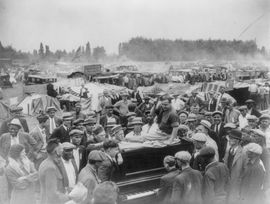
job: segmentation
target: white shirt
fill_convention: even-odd
[[[246,114],[245,118],[242,114],[240,114],[238,119],[239,121],[239,125],[240,129],[241,129],[247,126],[248,125],[248,121],[247,118],[249,115],[250,114]]]
[[[212,147],[215,151],[215,161],[219,161],[218,147],[217,146],[216,142],[208,135],[206,135],[206,140],[207,138],[206,145],[207,146]]]
[[[49,116],[49,121],[50,127],[49,125],[50,129],[49,127],[49,133],[52,134],[54,129],[56,128],[55,122],[54,118],[50,118]]]
[[[19,141],[18,136],[13,137],[12,135],[11,140],[11,145],[18,144],[19,144]]]
[[[253,93],[257,93],[258,89],[258,86],[254,83],[255,84],[251,84],[249,87],[249,92]]]
[[[42,150],[43,148],[45,151],[46,147],[46,138],[45,129],[41,129],[38,125],[38,128],[42,136],[43,144]]]
[[[262,130],[260,127],[260,131],[261,130],[265,133],[266,143],[266,148],[270,148],[270,129],[269,126],[266,130]]]
[[[63,162],[68,178],[69,183],[69,187],[73,188],[75,186],[76,182],[76,173],[73,165],[71,161],[72,160],[67,161],[62,158],[61,158]]]
[[[74,148],[73,153],[74,159],[78,169],[79,169],[80,165],[80,159],[79,148],[75,149]]]

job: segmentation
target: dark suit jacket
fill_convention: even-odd
[[[8,125],[13,118],[10,118],[4,121],[3,122],[0,129],[0,137],[3,134],[8,132],[9,130],[9,129]],[[26,119],[25,119],[21,117],[19,118],[18,118],[21,124],[24,131],[24,132],[29,133],[29,130],[28,125]]]
[[[70,142],[70,140],[69,131],[64,128],[62,124],[61,126],[55,129],[52,134],[50,138],[55,138],[59,139],[60,143],[66,142]]]
[[[259,118],[262,114],[257,110],[253,108],[252,107],[251,114],[252,115],[254,115]]]
[[[50,137],[49,131],[50,129],[50,120],[48,119],[45,124],[45,132],[48,140]],[[55,122],[56,128],[60,126],[62,123],[62,119],[59,118],[55,116],[54,118]]]
[[[227,190],[229,182],[229,171],[227,167],[224,163],[219,162],[215,162],[210,164],[206,167],[205,174],[203,180],[203,185],[202,192],[205,204],[216,203],[219,201],[223,200],[223,203],[225,203],[227,195]]]
[[[211,125],[211,129],[216,133],[218,140],[218,142],[215,140],[217,144],[218,148],[219,156],[220,161],[224,158],[225,154],[226,147],[225,147],[227,143],[227,140],[223,137],[226,137],[226,132],[224,126],[225,124],[223,123],[222,122],[218,132],[217,133],[215,129],[216,125],[215,124]]]
[[[101,126],[106,127],[107,123],[107,115],[102,115],[100,118],[100,125],[103,125]],[[115,115],[112,115],[113,119],[114,117],[116,121],[116,124],[119,124],[119,117]]]
[[[173,184],[176,176],[179,175],[180,171],[181,170],[175,169],[173,169],[167,174],[161,177],[160,182],[160,188],[158,192],[158,197],[160,202],[163,203],[169,203],[170,201],[171,196],[172,192]]]
[[[117,168],[117,164],[115,162],[111,161],[111,159],[106,155],[104,155],[106,158],[102,163],[100,167],[98,169],[98,175],[101,181],[102,182],[106,181],[110,181],[113,180],[113,176],[114,172]]]
[[[61,171],[52,159],[48,158],[42,162],[39,169],[39,177],[41,193],[41,204],[63,204],[69,200],[68,195],[65,194],[64,178]]]
[[[18,135],[19,143],[23,145],[25,147],[25,151],[29,159],[32,160],[36,157],[37,153],[37,143],[33,138],[33,137],[26,133],[19,132]],[[12,137],[10,133],[4,133],[0,138],[0,154],[5,158],[7,157],[11,146],[11,137]]]
[[[207,103],[207,110],[211,112],[214,112],[216,110],[217,100],[215,97],[211,102],[211,104],[209,100]]]
[[[172,195],[171,198],[171,202],[176,204],[180,203],[187,204],[201,204],[202,202],[201,192],[202,186],[202,176],[200,172],[189,167],[185,169],[177,176],[176,175],[175,181],[173,185]]]

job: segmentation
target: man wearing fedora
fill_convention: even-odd
[[[9,124],[12,119],[17,118],[19,121],[22,127],[22,130],[27,133],[29,133],[29,130],[28,125],[26,119],[25,120],[22,116],[22,112],[23,108],[22,107],[12,106],[10,108],[11,117],[4,121],[3,122],[0,129],[0,137],[3,134],[8,132],[9,130],[8,124]]]
[[[235,129],[232,129],[229,133],[229,149],[226,153],[224,158],[224,162],[227,167],[228,167],[230,174],[230,178],[229,195],[228,199],[229,203],[237,203],[237,200],[240,194],[240,190],[241,180],[243,174],[246,161],[246,156],[240,143],[242,139],[242,134],[239,130]]]
[[[20,122],[19,119],[15,118],[10,121],[10,122],[8,126],[9,127],[9,131],[8,133],[4,133],[0,138],[0,153],[2,157],[7,158],[11,145],[16,144],[20,144],[24,145],[27,156],[30,160],[34,160],[38,153],[37,143],[34,138],[27,133],[21,132],[20,130],[22,127]]]
[[[45,127],[45,131],[47,138],[48,139],[49,139],[53,132],[55,128],[59,127],[62,123],[62,120],[59,118],[55,116],[55,114],[57,110],[55,107],[52,106],[47,108],[48,120],[46,122]]]
[[[62,125],[55,129],[54,130],[50,138],[55,138],[59,139],[60,143],[66,142],[70,142],[70,138],[69,133],[71,126],[71,122],[72,124],[73,117],[72,113],[68,113],[68,112],[63,115],[63,121]]]
[[[126,138],[127,141],[134,142],[144,142],[145,139],[144,138],[142,134],[141,135],[142,131],[142,124],[143,126],[142,119],[140,117],[136,117],[134,118],[130,121],[130,122],[129,126],[133,128],[133,130],[127,134],[125,138]]]

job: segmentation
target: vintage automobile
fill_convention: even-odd
[[[119,187],[120,191],[120,199],[119,203],[132,204],[149,204],[147,203],[158,201],[156,194],[159,187],[160,181],[160,177],[167,173],[166,172],[163,166],[163,160],[165,156],[170,155],[175,155],[176,152],[181,151],[187,151],[192,152],[193,148],[193,144],[185,140],[181,140],[179,143],[162,147],[146,147],[137,149],[129,150],[125,150],[121,153],[124,161],[114,176],[115,177],[115,181]]]
[[[57,78],[55,77],[46,76],[42,75],[28,75],[25,82],[26,85],[41,84],[45,84],[57,82]]]

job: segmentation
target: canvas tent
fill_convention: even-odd
[[[9,106],[5,104],[1,101],[0,102],[0,119],[6,119],[10,117],[10,110]]]
[[[20,105],[23,109],[23,114],[31,115],[35,115],[39,114],[40,111],[46,111],[47,107],[52,106],[53,106],[59,111],[61,110],[59,101],[55,98],[49,96],[47,95],[33,94],[25,97],[18,105],[19,107]]]

